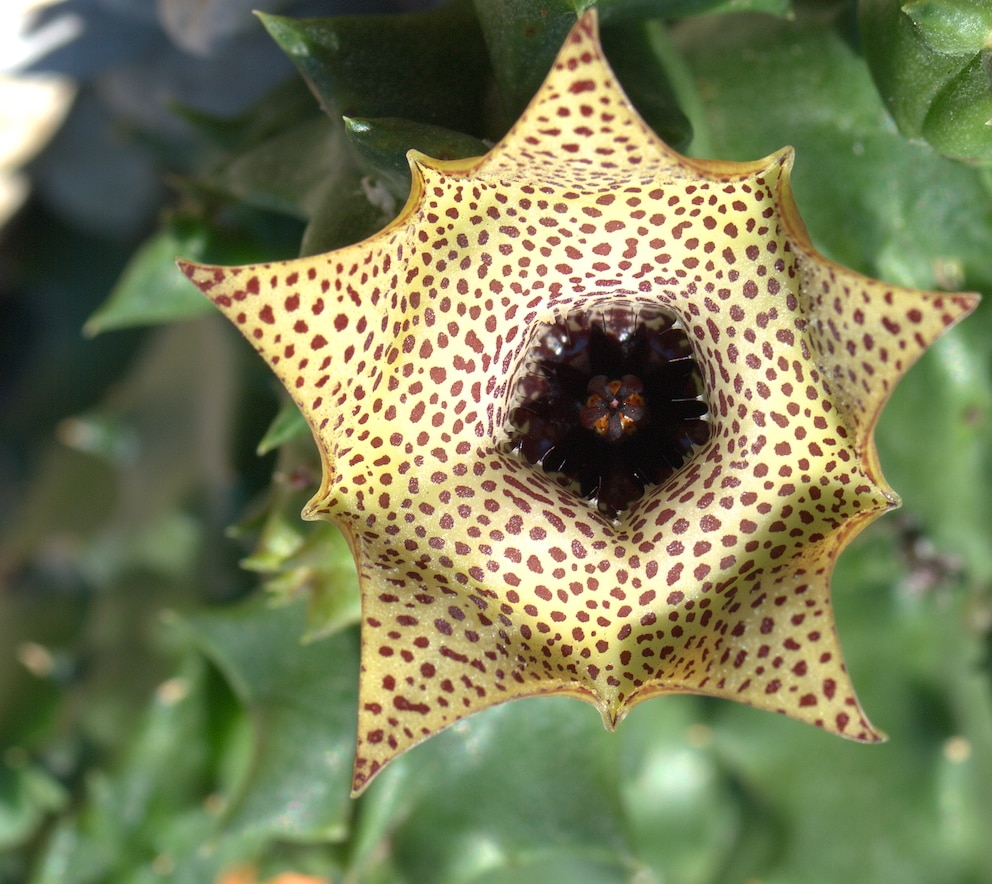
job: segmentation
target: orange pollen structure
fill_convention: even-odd
[[[646,414],[642,383],[636,376],[627,374],[619,380],[608,381],[606,375],[597,375],[590,380],[587,389],[590,395],[580,413],[580,422],[584,428],[594,431],[608,442],[614,443],[635,432],[639,423]]]

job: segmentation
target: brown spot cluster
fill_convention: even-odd
[[[907,290],[873,281],[828,262],[813,249],[791,198],[788,151],[748,164],[688,160],[659,141],[628,103],[601,54],[593,12],[577,23],[540,92],[507,137],[483,158],[443,162],[412,154],[414,188],[402,216],[369,241],[313,258],[236,268],[183,265],[183,270],[231,319],[270,365],[308,419],[324,461],[323,481],[303,517],[331,519],[346,532],[355,555],[363,594],[362,665],[355,792],[398,754],[470,713],[516,697],[563,693],[595,704],[611,730],[637,702],[663,693],[692,692],[739,700],[865,742],[881,738],[862,714],[843,663],[830,606],[829,580],[839,550],[869,521],[898,502],[879,472],[871,430],[893,385],[935,337],[974,306],[974,297]],[[531,349],[558,317],[619,302],[666,308],[680,317],[702,374],[713,429],[708,441],[672,479],[651,489],[616,521],[548,475],[505,450],[506,415]]]

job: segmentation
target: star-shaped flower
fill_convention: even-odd
[[[656,695],[687,692],[723,697],[782,713],[858,741],[882,739],[861,711],[844,667],[830,606],[829,581],[838,554],[856,533],[899,501],[881,475],[872,435],[879,412],[898,379],[941,332],[975,307],[976,297],[904,289],[865,278],[824,259],[812,246],[789,191],[790,150],[744,164],[686,159],[663,144],[633,110],[602,55],[593,12],[575,26],[539,93],[507,136],[482,158],[443,162],[412,153],[413,191],[401,215],[380,233],[355,245],[316,257],[240,268],[181,265],[266,359],[310,423],[323,460],[323,481],[303,517],[334,521],[348,537],[358,566],[363,600],[359,731],[354,783],[357,794],[390,759],[463,717],[498,702],[541,694],[569,695],[593,703],[611,730],[635,704]]]

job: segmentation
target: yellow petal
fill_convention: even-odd
[[[899,502],[880,474],[872,434],[879,411],[898,379],[941,332],[975,307],[976,297],[909,290],[867,279],[826,260],[813,249],[790,193],[791,150],[751,163],[700,161],[679,156],[656,137],[629,104],[601,53],[593,11],[577,23],[540,92],[508,135],[484,158],[442,162],[412,153],[412,195],[397,221],[366,241],[325,255],[240,269],[181,265],[263,355],[307,417],[323,459],[324,479],[303,517],[330,519],[350,538],[364,601],[356,794],[395,756],[470,713],[519,696],[572,695],[596,705],[611,730],[637,702],[660,694],[686,692],[724,697],[782,713],[858,741],[880,740],[858,705],[838,644],[829,598],[831,572],[839,552],[870,520]],[[681,319],[702,375],[713,431],[684,468],[612,520],[554,477],[508,452],[506,422],[528,353],[557,318],[612,305],[669,310]]]

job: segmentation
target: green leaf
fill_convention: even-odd
[[[355,874],[364,881],[368,865],[377,861],[376,846],[386,837],[392,847],[392,861],[407,881],[437,884],[460,881],[511,882],[621,882],[631,880],[639,865],[631,853],[617,781],[617,739],[606,733],[594,711],[574,700],[556,698],[548,700],[522,700],[492,708],[450,728],[390,765],[362,798],[362,810],[356,833]]]
[[[617,732],[621,762],[620,781],[626,816],[638,857],[662,880],[706,882],[760,877],[761,863],[768,860],[779,822],[754,798],[714,750],[712,729],[704,723],[707,704],[687,698],[665,697],[637,708]]]
[[[392,180],[394,192],[400,193],[409,192],[411,178],[407,154],[409,150],[414,149],[434,158],[446,160],[480,156],[489,151],[489,145],[474,137],[440,127],[394,118],[365,119],[345,118],[346,131],[359,154],[375,169]]]
[[[486,132],[484,114],[488,64],[482,37],[468,0],[457,0],[433,10],[402,15],[339,16],[334,18],[296,19],[260,14],[263,24],[298,68],[330,117],[399,117],[481,136]]]
[[[189,213],[173,216],[135,252],[107,299],[86,322],[83,332],[89,337],[111,330],[185,320],[213,312],[214,308],[176,269],[175,261],[178,256],[196,260],[236,264],[246,263],[262,258],[271,259],[280,253],[287,258],[295,254],[295,247],[289,244],[300,235],[296,225],[259,218],[259,212],[241,208],[228,212],[222,212],[212,220]]]
[[[250,771],[231,807],[224,831],[230,834],[284,838],[291,841],[340,840],[347,836],[351,813],[350,792],[352,758],[355,744],[358,662],[358,632],[351,629],[303,646],[301,639],[306,623],[306,607],[299,603],[274,608],[261,596],[236,607],[194,617],[185,622],[191,638],[223,673],[251,718],[253,734]]]
[[[576,8],[570,0],[548,0],[544,3],[533,0],[474,0],[475,11],[482,29],[507,120],[514,120],[520,115],[545,78],[558,51],[576,19]]]
[[[292,401],[287,398],[282,405],[257,446],[256,453],[261,457],[275,450],[285,444],[296,439],[309,438],[309,427],[299,409]]]
[[[21,844],[35,834],[47,816],[64,808],[68,802],[68,795],[61,785],[41,767],[18,759],[14,750],[8,750],[5,757],[0,763],[0,850],[8,850]]]
[[[919,136],[928,108],[946,81],[960,71],[963,65],[960,56],[935,53],[920,36],[911,18],[900,9],[900,3],[886,0],[858,0],[858,19],[864,42],[864,52],[879,92],[901,131],[910,138]]]
[[[922,134],[935,149],[947,156],[975,163],[992,163],[992,48],[986,48],[975,56],[959,74],[949,80],[935,97],[923,122]]]
[[[150,881],[165,873],[175,882],[212,881],[229,854],[248,851],[247,845],[233,840],[206,852],[201,848],[217,827],[217,816],[208,809],[205,790],[215,782],[210,758],[231,745],[224,740],[216,718],[209,727],[210,713],[220,698],[209,689],[210,680],[202,659],[189,654],[175,677],[163,683],[137,726],[115,770],[90,769],[87,779],[86,800],[77,816],[64,817],[52,833],[33,879],[34,884],[100,884],[107,881]]]
[[[988,56],[988,32],[977,44],[953,53],[944,50],[956,40],[971,42],[975,16],[964,15],[965,7],[951,2],[929,3],[919,6],[910,4],[901,10],[899,3],[886,0],[859,0],[859,19],[864,51],[880,94],[903,134],[910,138],[924,137],[940,152],[952,158],[977,163],[992,162],[992,87]],[[926,21],[926,27],[920,27],[915,19]],[[953,39],[947,30],[958,34]]]
[[[179,223],[166,228],[155,234],[135,253],[108,299],[90,318],[84,327],[84,334],[91,336],[110,330],[140,325],[170,322],[206,314],[213,310],[213,306],[176,271],[175,262],[177,255],[195,255],[205,251],[208,233],[201,225]]]
[[[380,230],[397,216],[405,202],[406,193],[399,194],[391,184],[390,177],[367,174],[354,174],[346,179],[326,182],[312,192],[312,212],[300,248],[300,256],[320,254],[358,241]]]
[[[308,602],[305,641],[313,641],[357,623],[360,617],[360,601],[355,564],[346,540],[338,529],[325,522],[302,522],[299,515],[302,507],[313,491],[311,480],[318,475],[316,465],[302,462],[291,447],[283,450],[269,498],[263,511],[229,530],[230,534],[240,537],[258,531],[258,537],[251,555],[241,562],[242,567],[265,575],[264,587],[278,603],[291,603],[304,596]]]
[[[316,523],[308,533],[302,546],[285,564],[283,573],[268,580],[265,585],[268,591],[290,597],[305,591],[308,599],[306,631],[303,636],[304,642],[316,641],[359,623],[361,615],[361,602],[355,565],[348,542],[338,529],[325,523]]]
[[[343,180],[354,178],[357,172],[353,156],[340,124],[320,116],[313,116],[308,119],[282,131],[229,161],[211,177],[210,184],[228,194],[252,205],[304,219],[310,218],[319,202],[318,193],[327,188],[333,188]]]
[[[984,678],[976,666],[981,642],[968,620],[967,595],[947,585],[930,593],[912,589],[913,574],[899,565],[898,537],[877,535],[854,543],[842,557],[834,577],[834,602],[847,660],[866,710],[891,736],[887,744],[868,747],[833,739],[818,731],[778,720],[769,728],[755,711],[725,703],[713,708],[713,748],[749,791],[783,823],[775,854],[760,868],[760,878],[779,881],[803,880],[814,867],[819,881],[980,881],[992,876],[992,862],[980,821],[992,815],[992,797],[985,785],[992,774],[992,702]]]
[[[232,160],[211,178],[212,185],[226,193],[259,207],[309,220],[300,249],[302,254],[315,254],[355,242],[381,228],[397,214],[405,197],[371,174],[348,139],[342,122],[315,117],[270,139]]]
[[[790,0],[574,0],[576,7],[587,8],[594,5],[599,9],[601,21],[612,21],[626,19],[662,18],[672,19],[704,14],[720,14],[738,12],[758,12],[780,16],[787,16],[791,9]]]
[[[284,83],[276,87],[245,111],[233,117],[219,117],[177,104],[173,106],[174,112],[191,125],[196,132],[206,140],[229,154],[243,152],[277,134],[314,116],[315,105],[314,97],[302,80],[294,74]]]
[[[910,0],[902,6],[902,10],[913,22],[926,42],[938,52],[973,55],[990,46],[992,39],[992,7],[984,0]]]

